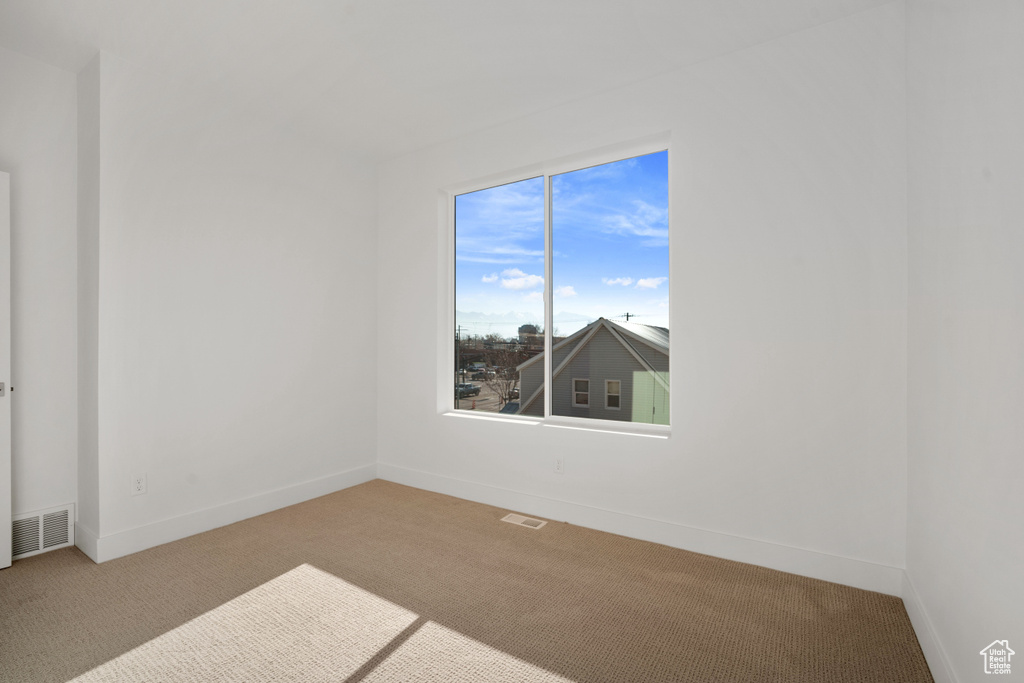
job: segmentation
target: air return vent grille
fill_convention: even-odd
[[[43,536],[42,549],[49,549],[60,545],[64,545],[68,544],[70,531],[69,518],[69,510],[65,509],[43,515]]]
[[[41,550],[40,538],[40,516],[35,516],[13,521],[13,539],[12,554],[16,557],[31,553],[37,552]]]
[[[74,505],[68,505],[42,511],[17,515],[13,522],[13,543],[12,554],[14,559],[19,559],[50,550],[71,545],[74,541]]]
[[[530,518],[514,513],[510,513],[500,520],[528,528],[535,529],[539,529],[548,523],[541,520]]]

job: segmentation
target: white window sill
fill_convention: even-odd
[[[442,413],[443,417],[453,417],[463,419],[510,423],[522,425],[603,433],[609,433],[654,438],[667,439],[672,434],[670,426],[596,419],[553,416],[546,419],[528,416],[515,416],[450,410]]]
[[[526,416],[506,415],[497,413],[473,412],[453,409],[442,412],[442,416],[473,420],[479,420],[493,422],[501,422],[528,425],[541,425],[544,419],[534,417]]]

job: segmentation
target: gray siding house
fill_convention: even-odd
[[[553,378],[552,415],[659,424],[669,424],[669,329],[633,323],[614,322],[601,318],[554,345],[552,358]],[[520,374],[520,405],[518,413],[523,415],[544,416],[544,354],[542,353],[518,366]]]

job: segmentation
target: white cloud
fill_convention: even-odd
[[[500,287],[513,290],[525,290],[543,286],[544,280],[542,276],[528,274],[517,268],[503,270]]]
[[[497,274],[495,273],[490,275],[486,275],[481,278],[483,283],[494,283],[499,279]]]
[[[524,295],[523,298],[526,301],[530,302],[543,300],[543,291],[535,291]]]
[[[622,235],[645,238],[640,245],[647,247],[658,247],[667,246],[668,242],[667,210],[656,207],[641,200],[634,200],[632,204],[634,209],[632,213],[621,213],[604,216],[603,221],[605,231]]]
[[[543,257],[544,253],[543,250],[532,250],[519,247],[496,246],[491,248],[483,250],[487,253],[495,254],[510,255],[533,257]]]
[[[456,260],[464,262],[483,263],[507,265],[529,262],[543,262],[544,252],[516,247],[500,246],[481,246],[468,239],[462,239],[456,255]],[[500,239],[496,235],[493,239]]]
[[[618,278],[602,278],[602,282],[608,285],[615,285],[628,286],[635,281],[630,277],[620,277]]]
[[[457,253],[456,260],[460,262],[477,263],[500,265],[506,265],[524,262],[522,258],[512,257],[500,258],[502,257],[476,256],[470,256]],[[541,262],[544,259],[536,259]]]
[[[563,297],[576,296],[577,292],[575,291],[573,286],[568,285],[566,286],[559,287],[554,290],[554,295]]]
[[[661,284],[667,281],[668,277],[656,277],[654,278],[642,278],[637,281],[636,288],[647,289],[656,289]]]
[[[544,254],[544,184],[539,178],[460,195],[456,200],[456,259],[461,262],[510,265],[543,262]]]

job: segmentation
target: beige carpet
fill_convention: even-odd
[[[376,480],[329,496],[97,566],[74,548],[22,560],[0,573],[0,681],[433,681],[470,682],[699,681],[932,681],[900,599],[558,523],[533,531],[498,521],[507,511]]]

